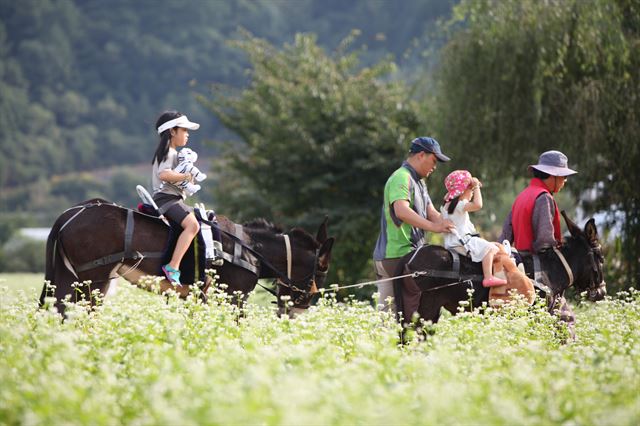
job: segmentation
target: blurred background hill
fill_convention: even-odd
[[[194,94],[214,82],[241,88],[246,82],[247,59],[241,53],[227,44],[243,28],[278,45],[292,40],[296,32],[314,32],[321,45],[334,47],[356,27],[362,31],[361,42],[370,46],[365,56],[371,61],[391,54],[399,59],[415,41],[424,37],[431,24],[450,10],[447,1],[404,3],[355,1],[351,2],[299,0],[293,1],[111,1],[31,0],[20,2],[1,0],[0,5],[0,75],[2,98],[0,106],[0,137],[2,152],[0,159],[0,185],[3,189],[3,207],[8,210],[46,209],[54,202],[56,210],[104,190],[111,198],[121,202],[130,200],[108,185],[102,175],[76,177],[74,173],[149,162],[157,142],[153,130],[155,119],[163,109],[173,108],[184,112],[204,126],[193,139],[193,148],[206,157],[217,155],[216,146],[205,142],[228,137],[224,127],[196,101]],[[121,183],[137,176],[137,170],[124,169],[110,174]]]

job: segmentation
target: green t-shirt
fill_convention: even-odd
[[[408,200],[411,208],[423,218],[427,219],[427,208],[431,202],[426,187],[415,171],[408,163],[404,162],[402,166],[393,173],[386,182],[384,193],[384,199],[381,216],[381,228],[374,252],[374,260],[381,260],[402,257],[418,246],[424,244],[424,231],[403,222],[395,216],[392,206],[395,201],[402,200]]]

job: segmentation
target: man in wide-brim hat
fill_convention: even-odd
[[[511,242],[518,251],[536,253],[559,245],[562,241],[559,210],[553,195],[563,188],[569,176],[578,173],[568,167],[568,157],[559,151],[554,150],[541,153],[537,164],[528,166],[534,175],[528,186],[516,197],[510,213],[505,221],[500,241],[507,240]]]

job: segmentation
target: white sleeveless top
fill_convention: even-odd
[[[468,212],[464,210],[465,206],[470,202],[467,200],[460,200],[456,206],[453,213],[449,214],[444,206],[441,209],[442,218],[451,220],[455,225],[457,233],[453,232],[444,234],[444,246],[448,249],[454,249],[457,251],[468,252],[473,262],[481,262],[487,253],[494,245],[491,243],[479,237],[471,235],[477,234],[476,228],[470,220]]]

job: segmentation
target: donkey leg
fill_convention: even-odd
[[[52,297],[55,299],[54,306],[61,315],[66,319],[65,311],[66,307],[65,302],[68,296],[71,300],[74,290],[73,283],[80,281],[73,272],[60,262],[56,268],[49,281],[44,287],[41,295],[40,306],[44,306],[45,301],[45,297]]]
[[[569,304],[567,302],[564,296],[561,296],[557,302],[559,306],[556,311],[556,313],[559,317],[560,322],[566,324],[567,329],[569,336],[571,340],[576,340],[575,327],[575,315]]]
[[[419,313],[421,318],[425,321],[430,321],[435,324],[437,323],[440,317],[441,308],[443,305],[439,298],[431,295],[423,295],[419,309]]]
[[[105,290],[105,297],[114,297],[117,292],[118,286],[118,282],[117,278],[112,278],[107,285],[106,289]]]

